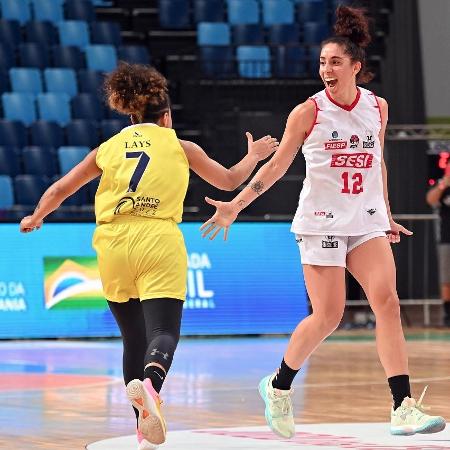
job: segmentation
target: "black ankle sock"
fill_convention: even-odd
[[[272,381],[272,387],[283,390],[289,390],[294,379],[299,370],[294,370],[288,366],[283,358],[278,372]]]
[[[408,375],[399,375],[388,378],[388,381],[392,395],[394,403],[394,410],[400,406],[402,402],[405,397],[411,397],[410,384]]]
[[[151,380],[154,390],[159,393],[161,389],[164,382],[166,376],[166,372],[161,368],[160,367],[151,365],[144,369],[144,378],[148,378]]]
[[[446,320],[450,319],[450,301],[444,301],[443,306]]]

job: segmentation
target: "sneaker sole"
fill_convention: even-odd
[[[415,434],[416,432],[411,428],[395,427],[391,427],[390,431],[391,435],[398,436],[410,436]]]
[[[391,428],[390,431],[392,435],[403,436],[407,436],[417,434],[430,434],[439,432],[445,429],[446,423],[443,418],[438,418],[430,421],[421,427],[417,428],[399,427]]]
[[[439,418],[438,419],[434,419],[430,421],[421,427],[415,430],[416,433],[425,434],[437,433],[445,429],[446,425],[445,419]]]
[[[148,394],[141,380],[132,380],[126,387],[127,396],[132,404],[139,412],[138,425],[138,429],[149,443],[159,445],[165,442],[165,435],[166,435],[164,423],[154,399]]]
[[[289,439],[293,437],[294,433],[292,436],[287,436],[283,435],[273,428],[270,418],[270,415],[267,406],[267,400],[268,402],[267,396],[265,392],[265,386],[269,380],[270,376],[263,378],[260,382],[258,386],[258,390],[260,395],[264,402],[265,406],[265,418],[268,425],[271,430],[278,436],[285,439]]]

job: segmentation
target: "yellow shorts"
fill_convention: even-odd
[[[99,270],[105,296],[107,300],[117,302],[125,302],[132,298],[146,299],[159,298],[173,298],[185,301],[187,277],[187,254],[183,236],[177,224],[170,220],[160,220],[128,216],[119,218],[112,223],[98,225],[94,233],[93,240],[93,246],[97,253]]]

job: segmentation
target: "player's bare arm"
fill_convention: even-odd
[[[384,155],[381,162],[382,168],[383,193],[391,229],[387,236],[391,243],[396,243],[400,242],[400,232],[401,232],[407,235],[412,235],[412,232],[394,221],[392,217],[388,195],[387,170],[384,158]],[[388,102],[383,98],[377,97],[380,108],[381,117],[382,123],[379,136],[382,154],[383,156],[385,135],[388,118]]]
[[[45,217],[59,207],[62,202],[90,181],[99,176],[102,172],[96,164],[96,160],[97,148],[88,154],[83,161],[82,161],[63,177],[51,185],[42,196],[34,212],[31,216],[24,217],[21,222],[20,227],[20,232],[29,232],[40,228]]]
[[[278,145],[277,139],[270,136],[266,136],[254,142],[251,133],[246,133],[248,142],[248,152],[245,157],[234,166],[228,169],[209,157],[203,149],[198,145],[189,141],[180,140],[189,162],[190,168],[203,179],[212,185],[222,190],[231,191],[235,189],[245,181],[251,174],[255,168],[258,162],[267,158],[277,149]]]
[[[228,227],[233,223],[240,211],[262,194],[284,175],[295,158],[315,120],[315,106],[313,102],[309,100],[295,107],[289,115],[281,143],[279,148],[273,157],[260,168],[248,186],[243,189],[231,202],[222,202],[206,198],[207,202],[216,207],[216,213],[207,221],[202,225],[201,229],[204,230],[203,237],[210,235],[210,239],[214,239],[223,227],[225,231],[224,236],[226,240],[228,232]]]

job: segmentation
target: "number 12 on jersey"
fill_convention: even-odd
[[[135,192],[140,181],[150,161],[150,157],[143,151],[139,151],[135,152],[126,152],[126,158],[139,158],[139,161],[136,167],[130,180],[129,186],[127,192]]]
[[[363,192],[363,188],[362,184],[363,180],[362,174],[358,172],[354,173],[351,177],[352,182],[350,180],[350,176],[349,172],[343,172],[341,176],[343,180],[343,187],[340,193],[349,194],[358,194]],[[351,184],[351,189],[349,188]]]

